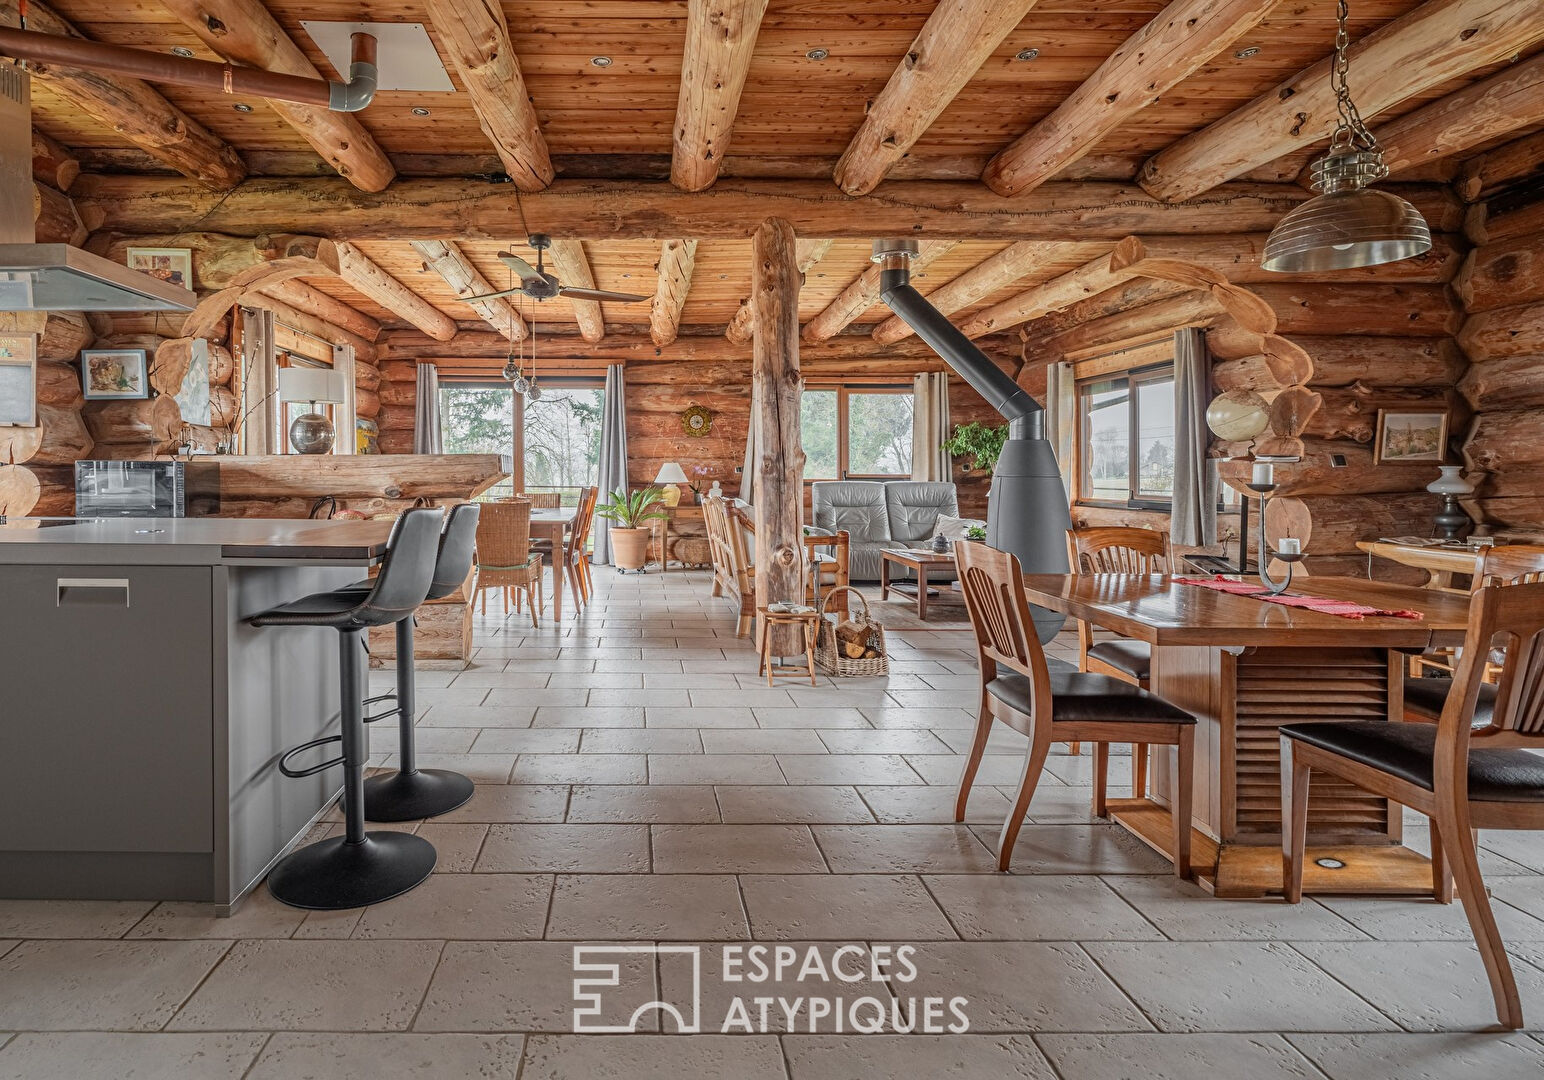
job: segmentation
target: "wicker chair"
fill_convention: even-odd
[[[557,492],[523,492],[516,497],[525,499],[529,502],[533,510],[556,509],[561,506],[561,494]]]
[[[485,504],[477,527],[478,585],[481,613],[486,614],[487,589],[502,590],[506,612],[510,611],[512,599],[518,611],[519,592],[530,605],[533,628],[538,626],[538,614],[544,602],[542,579],[542,557],[530,550],[530,502],[516,498]]]

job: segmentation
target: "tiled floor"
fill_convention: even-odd
[[[475,665],[463,672],[421,672],[420,761],[473,774],[480,789],[469,805],[416,829],[439,849],[438,872],[416,892],[358,913],[308,913],[282,907],[260,891],[230,920],[189,904],[0,902],[0,1078],[302,1078],[776,1078],[796,1080],[909,1077],[1154,1078],[1503,1078],[1544,1076],[1544,1035],[1489,1032],[1491,998],[1459,908],[1414,902],[1328,898],[1299,905],[1216,901],[1168,876],[1165,864],[1118,828],[1088,819],[1088,760],[1053,754],[1008,876],[993,872],[992,847],[1025,742],[1006,730],[995,734],[966,825],[951,825],[954,784],[973,721],[974,669],[962,623],[917,626],[900,605],[883,605],[895,661],[890,679],[766,687],[724,601],[711,599],[703,574],[620,576],[600,568],[598,598],[581,617],[533,631],[522,617],[479,619]],[[1531,1021],[1544,1025],[1544,846],[1537,836],[1486,836],[1485,868]],[[662,944],[653,952],[599,953],[616,975],[597,1022],[624,1025],[636,1004],[690,999],[691,945],[701,945],[703,1035],[683,1036],[648,1012],[632,1034],[574,1035],[575,947]],[[725,957],[750,940],[781,948],[798,962],[845,963],[854,982],[785,976],[779,982],[725,983]],[[963,998],[968,1034],[854,1034],[883,1010],[893,1019],[926,998]],[[755,1033],[718,1034],[735,997],[748,1006]],[[811,1023],[816,1000],[846,1002],[841,1030],[829,1014]],[[374,751],[389,765],[395,731],[375,730]],[[871,978],[877,957],[892,960],[889,984]],[[755,997],[777,1000],[761,1023]],[[894,957],[910,944],[908,979]],[[1073,657],[1067,634],[1052,652]]]

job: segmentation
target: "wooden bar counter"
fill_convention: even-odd
[[[1026,575],[1029,602],[1152,645],[1152,691],[1197,716],[1193,858],[1199,884],[1221,897],[1258,897],[1281,889],[1279,727],[1291,723],[1333,720],[1402,720],[1404,651],[1461,643],[1467,619],[1467,597],[1372,581],[1314,577],[1291,592],[1353,601],[1385,610],[1419,610],[1424,618],[1346,618],[1172,582],[1162,575]],[[1386,800],[1329,777],[1314,776],[1309,808],[1309,846],[1305,889],[1328,893],[1430,893],[1430,861],[1401,844],[1401,811]],[[1149,797],[1108,800],[1113,818],[1157,850],[1170,855],[1170,761],[1155,753]]]

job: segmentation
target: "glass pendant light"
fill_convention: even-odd
[[[1311,187],[1320,194],[1291,211],[1274,229],[1267,240],[1261,264],[1265,270],[1280,272],[1309,272],[1353,268],[1397,261],[1424,254],[1432,245],[1428,224],[1412,204],[1394,195],[1367,187],[1389,175],[1382,152],[1352,101],[1348,81],[1348,0],[1338,0],[1338,30],[1329,79],[1336,96],[1339,120],[1326,155],[1311,166]]]

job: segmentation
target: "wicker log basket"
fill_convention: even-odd
[[[867,600],[858,590],[849,586],[831,589],[824,598],[816,645],[816,663],[825,673],[839,677],[869,677],[888,675],[888,665],[883,624],[871,617]],[[832,600],[843,592],[853,593],[860,606],[847,620],[829,618]]]

